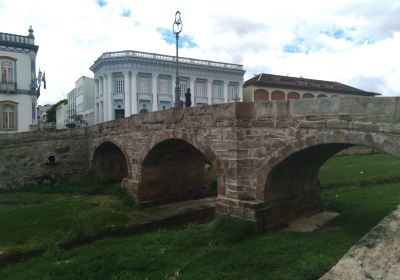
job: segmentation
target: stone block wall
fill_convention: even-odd
[[[87,178],[89,169],[88,162],[88,138],[84,129],[77,129],[60,132],[47,133],[39,131],[13,134],[4,134],[0,135],[0,189],[5,189],[18,188],[27,185],[36,185],[38,181],[62,178],[66,180],[74,180]]]

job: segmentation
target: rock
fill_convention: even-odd
[[[386,217],[349,250],[335,266],[320,279],[325,280],[341,279],[352,280],[378,279],[391,280],[400,279],[400,206]]]

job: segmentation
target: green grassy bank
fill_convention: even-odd
[[[61,250],[56,247],[49,247],[43,255],[5,268],[0,273],[0,279],[317,279],[332,267],[350,247],[400,203],[400,182],[383,184],[384,178],[396,178],[399,174],[400,162],[383,155],[369,155],[365,156],[343,156],[335,157],[325,164],[321,170],[321,186],[341,186],[341,188],[325,188],[321,196],[324,209],[340,211],[340,215],[318,231],[310,233],[292,233],[270,232],[259,236],[254,233],[250,224],[240,220],[224,218],[206,226],[189,226],[183,230],[171,231],[161,231],[145,235],[116,239],[104,239],[91,244],[67,250]],[[40,200],[41,195],[45,195],[46,208],[40,212],[45,220],[51,213],[60,213],[71,211],[76,194],[71,194],[71,201],[65,198],[56,204],[57,199],[68,194],[44,193],[31,193],[32,198],[27,205],[35,205],[33,197]],[[135,222],[135,218],[130,216],[119,195],[108,194],[105,205],[120,205],[120,207],[107,206],[98,210],[112,212],[104,221],[95,223],[106,225],[129,222]],[[0,204],[2,228],[9,227],[13,229],[0,234],[1,244],[17,244],[13,235],[20,234],[21,227],[33,218],[24,218],[18,226],[12,226],[19,217],[19,212],[4,212],[8,204]],[[71,216],[91,210],[90,204],[99,205],[98,196],[82,195],[81,210],[75,210]],[[38,235],[34,240],[50,240],[50,233],[59,227],[54,223],[50,229],[42,231],[43,239]],[[17,196],[23,193],[2,193],[0,197],[0,201],[12,201],[7,196]],[[85,218],[88,223],[101,213],[93,213]],[[24,236],[29,235],[35,229],[33,223]],[[64,227],[62,231],[68,231],[73,222]],[[368,180],[373,183],[379,180],[383,180],[378,184],[368,184]],[[15,210],[23,208],[25,203],[21,203]],[[30,208],[34,217],[35,208]],[[19,242],[26,242],[23,236]],[[62,213],[54,217],[63,217]],[[25,194],[20,199],[27,199]],[[350,186],[344,185],[350,182]]]

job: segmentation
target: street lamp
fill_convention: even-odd
[[[178,10],[175,15],[175,20],[173,24],[173,33],[175,34],[176,38],[176,72],[175,91],[175,100],[174,107],[181,107],[180,94],[179,76],[177,75],[179,74],[178,69],[178,45],[179,35],[182,30],[182,26],[183,26],[181,18],[181,14]]]

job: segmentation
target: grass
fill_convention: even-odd
[[[340,211],[341,215],[330,223],[327,227],[337,229],[333,231],[319,231],[311,233],[284,233],[273,232],[256,236],[248,223],[240,220],[227,218],[217,221],[206,227],[192,225],[182,230],[174,231],[161,231],[145,235],[115,240],[106,239],[92,244],[64,251],[53,252],[48,254],[3,270],[0,275],[4,279],[317,279],[330,269],[347,250],[384,216],[400,202],[400,184],[388,184],[367,188],[351,187],[325,191],[323,195],[324,207],[329,209],[333,207]]]
[[[219,219],[207,226],[190,225],[184,229],[175,231],[160,231],[144,235],[117,239],[104,239],[91,244],[65,250],[50,247],[44,255],[6,268],[0,271],[0,279],[161,279],[318,279],[336,263],[350,247],[400,203],[400,183],[360,186],[353,184],[344,188],[326,188],[321,195],[323,209],[340,211],[340,215],[325,226],[322,230],[309,233],[290,233],[270,232],[257,236],[248,222],[230,218]],[[321,170],[321,183],[325,186],[336,183],[342,185],[347,182],[373,181],[379,178],[396,177],[399,170],[394,159],[381,155],[367,156],[338,156],[327,162]],[[34,194],[29,200],[33,206],[36,198]],[[10,225],[11,220],[2,225]],[[5,196],[1,194],[0,202]],[[91,196],[85,201],[89,203]],[[117,197],[107,194],[110,198]]]
[[[0,224],[4,225],[0,229],[0,249],[1,255],[6,255],[11,253],[28,251],[34,249],[51,247],[55,244],[94,235],[98,232],[114,226],[136,223],[135,217],[131,215],[131,206],[121,188],[114,184],[80,183],[74,185],[61,183],[54,190],[49,186],[44,185],[33,189],[26,189],[18,191],[4,191],[0,193]]]
[[[386,154],[371,154],[369,155],[339,156],[334,157],[326,162],[320,169],[320,178],[322,187],[334,187],[346,185],[346,186],[355,185],[361,186],[366,185],[396,182],[400,182],[400,161]]]

